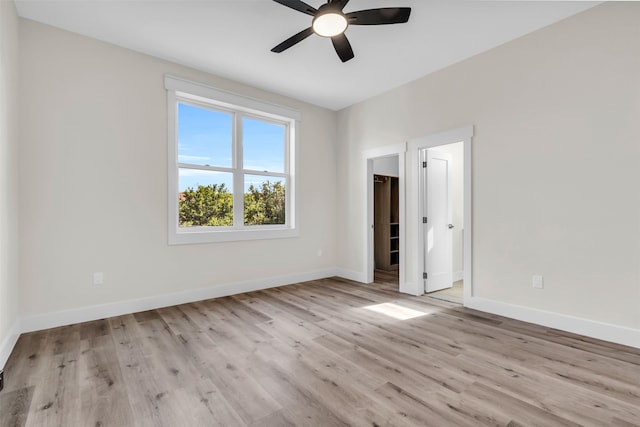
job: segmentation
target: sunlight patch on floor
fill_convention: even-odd
[[[420,311],[405,307],[392,303],[383,303],[362,307],[365,309],[375,312],[380,313],[399,320],[406,320],[430,314],[427,312]]]

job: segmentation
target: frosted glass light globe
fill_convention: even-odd
[[[346,30],[348,23],[346,18],[343,14],[335,12],[329,12],[317,16],[313,21],[312,26],[315,33],[323,37],[333,37],[342,33]]]

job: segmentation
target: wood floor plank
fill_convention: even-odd
[[[640,425],[640,420],[636,423],[619,419],[614,417],[611,424],[612,427],[639,427]]]
[[[640,349],[626,347],[468,309],[443,300],[399,294],[394,274],[378,275],[375,284],[361,284],[338,278],[322,279],[294,285],[143,312],[21,335],[5,367],[6,387],[0,394],[0,426],[116,426],[120,427],[227,426],[535,426],[640,427]],[[402,320],[396,316],[411,309],[421,315]]]
[[[471,425],[475,426],[488,425],[492,425],[492,423],[486,424],[475,418],[469,415],[452,410],[435,392],[429,392],[417,394],[412,393],[393,383],[389,382],[374,391],[383,397],[391,404],[400,409],[401,416],[407,420],[411,425],[422,425],[426,426],[431,425],[437,426],[460,425]]]
[[[476,383],[485,384],[500,392],[518,399],[522,402],[542,408],[548,413],[571,419],[583,425],[605,425],[609,423],[613,412],[605,413],[603,418],[599,416],[597,406],[605,404],[600,401],[592,401],[587,391],[577,387],[573,387],[536,370],[534,365],[530,367],[511,362],[503,362],[498,365],[490,359],[475,354],[471,355],[460,355],[455,362],[469,375],[476,378]],[[562,388],[568,393],[564,395],[552,394],[553,398],[549,398],[549,389],[553,390],[556,386]],[[574,402],[589,401],[580,411],[576,412]]]
[[[383,399],[376,399],[371,390],[357,381],[355,377],[340,376],[336,371],[329,369],[320,369],[321,365],[313,364],[313,356],[306,353],[303,357],[294,349],[276,345],[263,347],[260,352],[260,356],[266,355],[268,361],[276,365],[282,370],[286,369],[297,387],[303,389],[324,406],[329,407],[340,419],[344,419],[348,425],[410,425],[397,414],[395,410],[384,404]]]
[[[21,427],[25,425],[30,408],[33,395],[34,386],[22,388],[13,390],[13,391],[0,394],[0,418],[3,418],[2,426],[9,427]]]
[[[299,306],[278,298],[278,292],[275,290],[268,290],[251,293],[257,298],[277,308],[282,310],[281,313],[287,313],[288,315],[307,322],[316,322],[324,320],[324,318],[310,310]]]
[[[80,373],[78,362],[80,355],[80,340],[79,329],[77,325],[56,328],[49,331],[44,349],[42,353],[42,368],[39,373],[41,377],[36,380],[29,414],[25,426],[56,425],[77,425],[80,421],[79,385],[80,381],[79,377]]]
[[[293,427],[303,425],[295,423],[289,420],[284,413],[285,412],[281,410],[268,415],[252,424],[252,426],[261,427]]]
[[[343,322],[326,321],[322,323],[322,327],[328,332],[344,339],[358,344],[358,346],[387,359],[397,365],[404,367],[410,367],[421,374],[425,382],[430,382],[435,387],[443,387],[458,392],[467,387],[470,382],[466,379],[464,374],[447,368],[448,355],[429,348],[394,336],[385,332],[372,333],[362,326],[352,326],[350,332]]]
[[[128,397],[127,389],[123,377],[112,338],[109,334],[101,334],[102,326],[100,326],[93,336],[88,335],[88,339],[81,340],[80,349],[77,365],[79,384],[79,399],[80,411],[79,419],[83,423],[95,426],[118,425],[131,425],[135,422]]]
[[[115,322],[114,335],[118,340],[120,364],[128,368],[125,381],[128,385],[131,406],[137,417],[136,425],[145,426],[174,426],[184,424],[188,419],[191,426],[214,426],[245,425],[227,402],[218,388],[211,382],[204,379],[184,388],[174,387],[152,373],[149,369],[149,365],[153,365],[154,361],[144,356],[141,351],[143,337],[139,334],[134,325],[128,325],[132,317],[127,316]],[[186,341],[190,347],[180,354],[188,355],[180,365],[192,375],[197,375],[197,371],[187,367],[197,363],[198,351],[190,351],[196,347],[197,340],[192,333],[185,330],[190,339]],[[180,312],[176,307],[169,310],[164,310],[162,314],[163,319],[182,318],[176,311]],[[198,343],[199,350],[205,348],[206,344]],[[173,322],[173,328],[178,326],[172,321],[168,321],[167,325]],[[170,379],[173,373],[167,374]]]
[[[640,378],[635,373],[635,369],[629,372],[632,377],[637,376],[636,381],[631,382],[623,381],[597,373],[595,373],[583,368],[571,366],[570,367],[545,364],[537,368],[552,376],[560,377],[568,382],[597,392],[632,404],[640,402],[640,390],[637,385],[640,384]]]
[[[229,403],[220,390],[211,380],[202,380],[190,388],[173,390],[166,398],[172,401],[173,415],[175,421],[168,425],[177,425],[184,424],[188,422],[190,426],[212,427],[243,426],[247,425]]]
[[[170,426],[173,419],[174,412],[169,408],[165,409],[167,400],[161,399],[168,390],[163,390],[150,370],[143,352],[143,341],[136,318],[132,315],[110,318],[112,334],[118,360],[123,372],[123,380],[127,388],[131,408],[137,419],[137,425],[146,426]]]
[[[259,356],[255,353],[247,366],[247,373],[253,378],[277,401],[282,405],[282,409],[273,416],[277,419],[286,418],[287,422],[299,426],[313,426],[318,425],[344,427],[350,425],[321,402],[308,390],[298,385],[298,381],[291,374],[290,369],[282,369],[278,364],[265,362],[264,355]],[[269,424],[274,419],[268,416],[268,420],[257,420],[256,425],[263,423]]]
[[[246,324],[233,317],[226,316],[224,307],[207,300],[206,302],[185,306],[181,306],[180,310],[184,312],[200,329],[209,339],[214,346],[221,347],[225,347],[236,355],[236,359],[244,357],[252,352],[259,343],[269,340],[271,337],[253,323]]]
[[[250,425],[263,418],[281,409],[281,405],[272,398],[258,383],[245,372],[245,356],[241,356],[238,351],[248,344],[243,344],[239,347],[235,346],[238,340],[226,340],[227,336],[234,336],[235,332],[229,329],[234,327],[228,324],[223,325],[217,325],[218,330],[222,331],[223,340],[219,340],[219,334],[208,330],[193,333],[186,333],[183,343],[188,358],[192,359],[199,373],[210,380],[220,391],[225,399],[246,425]],[[192,320],[187,309],[183,306],[182,311]]]
[[[44,367],[49,361],[45,356],[48,331],[39,331],[23,335],[17,343],[5,367],[5,390],[8,391],[26,388],[41,381]]]
[[[483,412],[491,413],[503,425],[513,424],[525,426],[540,427],[555,426],[580,427],[580,424],[574,422],[548,412],[543,409],[527,403],[521,400],[500,392],[496,389],[480,383],[475,383],[461,395],[461,400],[467,404],[474,403],[476,408]]]

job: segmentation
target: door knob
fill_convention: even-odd
[[[448,224],[448,228],[451,229],[455,228],[454,227],[454,225],[452,224]]]

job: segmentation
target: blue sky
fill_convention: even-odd
[[[178,162],[191,164],[224,167],[232,167],[233,114],[178,103]],[[243,117],[243,146],[244,168],[254,170],[284,173],[284,138],[285,126],[245,117]],[[190,169],[181,169],[179,176],[179,192],[189,187],[196,189],[198,185],[225,184],[227,188],[232,189],[232,173],[201,171]],[[245,178],[245,192],[251,183],[258,184],[270,178],[252,175]]]

